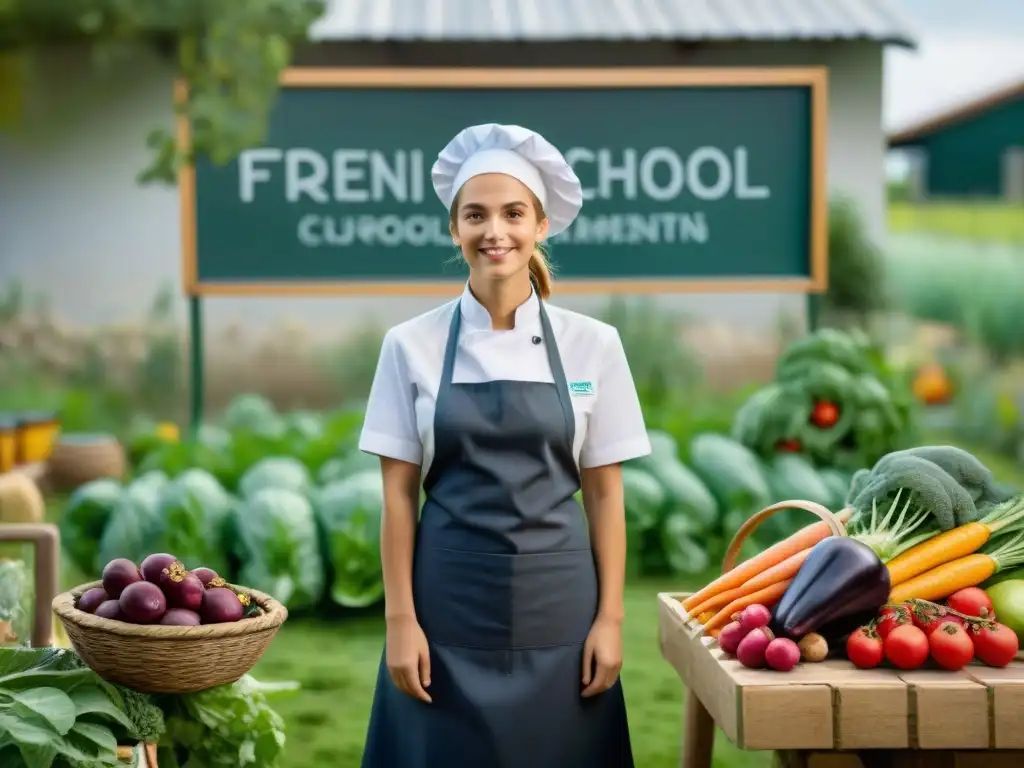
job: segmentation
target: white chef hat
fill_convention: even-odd
[[[549,235],[553,236],[569,227],[582,208],[582,188],[578,177],[558,149],[536,132],[519,126],[490,123],[466,128],[456,135],[440,153],[432,169],[432,179],[435,191],[448,211],[463,184],[471,177],[487,173],[503,173],[516,178],[537,196],[549,221]]]

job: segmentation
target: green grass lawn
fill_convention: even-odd
[[[1004,203],[973,203],[965,201],[920,204],[902,203],[890,203],[887,209],[889,231],[903,233],[922,232],[946,235],[973,240],[989,240],[1024,245],[1024,205]]]

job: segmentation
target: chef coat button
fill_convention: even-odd
[[[534,345],[538,345],[542,343],[542,338],[539,336],[533,336],[532,338],[532,342]]]

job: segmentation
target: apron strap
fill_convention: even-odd
[[[451,386],[461,326],[461,297],[454,307],[447,339],[439,387],[435,400],[435,415],[441,411],[442,400],[446,398],[448,390]]]
[[[539,313],[544,343],[548,361],[563,413],[569,446],[574,445],[575,433],[575,420],[567,381],[554,333],[542,299],[541,299],[534,284],[534,291],[537,295],[539,306]],[[459,336],[461,328],[461,297],[454,308],[450,324],[446,345],[440,383],[435,403],[435,412],[440,411],[442,400],[447,396],[447,392],[452,383]]]
[[[568,445],[572,448],[575,438],[575,419],[570,396],[567,378],[565,374],[556,339],[545,308],[545,302],[538,296],[540,320],[548,360],[564,416],[568,439]]]

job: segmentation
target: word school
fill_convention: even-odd
[[[252,203],[268,184],[290,204],[361,204],[387,202],[418,205],[424,203],[430,190],[428,156],[421,150],[338,149],[327,155],[311,148],[297,147],[286,149],[264,147],[243,151],[238,158],[238,192],[241,202]],[[673,201],[686,194],[701,201],[714,201],[729,197],[740,200],[764,200],[771,196],[770,187],[750,181],[748,150],[740,145],[730,152],[714,146],[701,146],[684,156],[671,147],[655,147],[642,151],[630,147],[622,150],[571,148],[564,155],[584,182],[584,200],[635,200],[642,198],[661,203]]]

